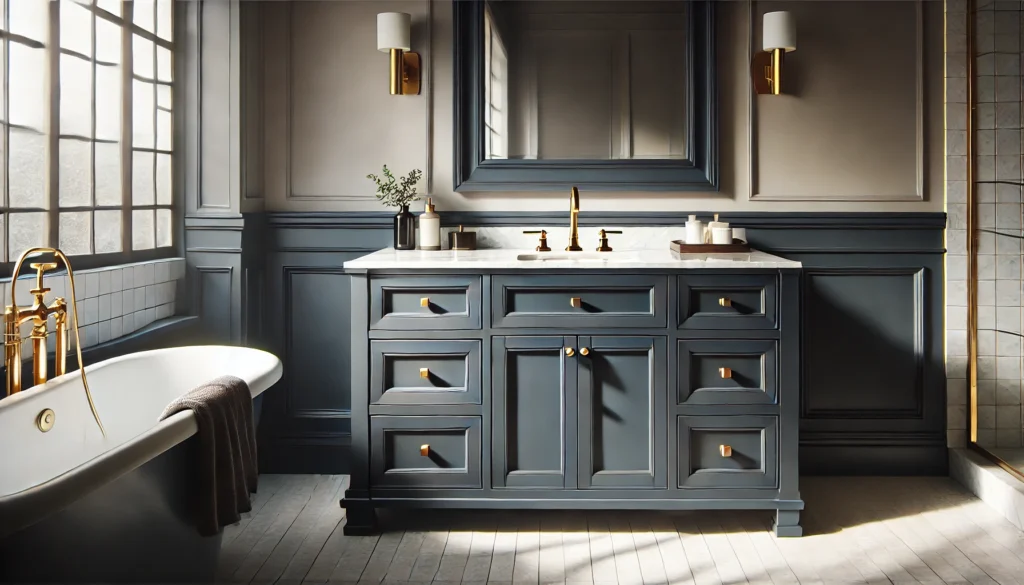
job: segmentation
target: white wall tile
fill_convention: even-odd
[[[122,292],[119,291],[111,293],[109,302],[110,306],[110,313],[111,317],[118,317],[123,313],[122,302]]]
[[[134,267],[130,266],[125,267],[121,270],[122,274],[122,290],[126,290],[130,289],[134,287]]]
[[[146,300],[145,295],[145,287],[138,287],[133,290],[134,299],[134,303],[133,310],[137,312],[144,309]]]
[[[110,319],[111,315],[111,294],[102,294],[97,298],[98,308],[98,320],[102,322]]]
[[[99,275],[95,272],[89,272],[84,275],[85,291],[84,297],[87,298],[98,296],[99,292]]]
[[[111,340],[110,321],[106,320],[98,323],[98,343],[102,344],[107,342]]]
[[[122,290],[122,269],[117,268],[109,270],[110,275],[111,287],[111,292],[118,292]]]
[[[110,331],[111,339],[115,339],[122,336],[122,317],[116,317],[110,320]]]
[[[96,323],[98,320],[98,300],[93,296],[92,298],[87,298],[79,303],[80,319],[80,325],[88,325]]]
[[[99,273],[99,294],[102,295],[109,294],[111,291],[111,271],[107,270],[104,270]]]

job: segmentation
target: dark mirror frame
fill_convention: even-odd
[[[515,159],[486,160],[484,156],[483,111],[484,94],[481,82],[484,70],[483,53],[484,0],[455,0],[453,4],[454,108],[454,190],[459,191],[536,191],[561,190],[572,184],[588,190],[622,191],[717,191],[719,187],[718,140],[718,117],[715,40],[715,12],[713,0],[690,0],[687,44],[681,48],[690,75],[686,81],[691,99],[686,102],[689,158],[676,160],[524,160]]]

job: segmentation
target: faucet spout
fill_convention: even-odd
[[[570,223],[569,244],[566,248],[566,251],[582,251],[582,247],[579,245],[578,228],[578,217],[580,204],[579,201],[579,192],[577,186],[572,186],[570,196]]]

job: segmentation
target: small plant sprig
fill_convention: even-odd
[[[397,180],[389,168],[384,164],[382,171],[383,179],[375,174],[368,174],[367,178],[373,181],[377,186],[376,198],[388,207],[403,207],[421,198],[416,196],[416,185],[422,176],[422,171],[414,168],[408,175]]]

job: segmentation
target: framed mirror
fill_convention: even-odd
[[[571,184],[592,190],[710,191],[718,189],[718,136],[713,1],[682,0],[605,0],[590,2],[575,0],[455,0],[454,5],[454,174],[456,191],[521,191],[560,190]]]

